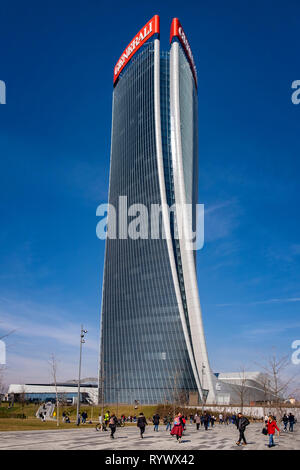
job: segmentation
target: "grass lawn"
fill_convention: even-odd
[[[56,421],[49,421],[43,422],[36,418],[19,419],[9,418],[0,418],[0,432],[5,431],[19,431],[46,430],[69,429],[77,429],[79,428],[75,425],[75,421],[68,424],[66,423],[60,423],[58,428]],[[86,424],[84,425],[80,425],[79,429],[86,428],[95,428],[96,421],[93,425]]]
[[[76,406],[68,406],[60,407],[59,411],[60,417],[60,424],[58,427],[56,421],[49,421],[43,422],[34,416],[39,407],[38,405],[32,404],[25,404],[15,403],[12,408],[8,408],[8,403],[2,403],[0,407],[0,432],[7,431],[45,430],[72,429],[94,428],[98,421],[98,417],[101,412],[101,406],[81,406],[80,411],[86,411],[88,415],[88,420],[92,420],[93,424],[81,424],[78,428],[75,423],[76,417]],[[118,405],[118,409],[115,404],[113,405],[105,405],[104,412],[107,410],[118,415],[120,417],[123,413],[126,417],[129,416],[137,415],[142,411],[148,420],[156,411],[156,406],[146,405],[148,406],[139,406],[137,410],[131,405]],[[61,423],[61,417],[63,411],[67,412],[72,423]],[[26,419],[16,418],[17,414],[25,414]],[[126,425],[136,425],[136,423],[126,423]]]

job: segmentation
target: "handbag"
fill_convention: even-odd
[[[267,429],[265,427],[262,429],[262,433],[265,435],[269,434],[268,433]]]

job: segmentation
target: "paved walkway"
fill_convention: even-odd
[[[160,426],[159,432],[153,432],[153,425],[147,426],[144,439],[140,439],[138,429],[135,425],[117,429],[114,441],[110,437],[110,432],[98,432],[94,429],[88,429],[82,426],[78,429],[45,431],[20,431],[0,432],[0,450],[7,449],[11,450],[24,449],[57,450],[55,449],[76,450],[97,449],[110,450],[200,450],[210,449],[220,450],[227,449],[242,450],[267,449],[268,438],[261,433],[262,424],[251,423],[246,432],[247,446],[238,447],[235,443],[239,434],[234,425],[217,425],[212,429],[205,431],[202,427],[198,432],[193,425],[188,425],[181,444],[165,430],[165,426]],[[281,433],[280,437],[275,436],[276,447],[271,450],[300,450],[300,434],[296,427],[295,433]]]
[[[70,450],[86,450],[90,449],[97,450],[184,450],[203,450],[207,449],[214,450],[261,450],[265,449],[269,451],[282,450],[300,450],[300,433],[296,426],[294,433],[281,433],[280,437],[275,436],[276,447],[271,449],[267,448],[268,438],[261,433],[262,424],[251,423],[246,432],[247,446],[239,446],[235,445],[238,435],[235,425],[217,425],[212,429],[205,431],[202,427],[198,432],[193,425],[188,425],[181,444],[165,430],[165,426],[160,426],[159,432],[153,432],[153,425],[147,426],[144,439],[140,439],[138,429],[135,425],[117,429],[114,441],[110,437],[110,432],[98,432],[94,429],[82,426],[78,429],[42,431],[36,431],[0,432],[0,449],[17,450],[57,450],[61,449]]]

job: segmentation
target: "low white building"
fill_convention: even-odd
[[[38,402],[56,401],[56,388],[57,390],[59,400],[72,404],[77,403],[78,391],[78,386],[74,380],[69,382],[62,383],[58,383],[55,389],[55,384],[10,384],[8,391],[8,396],[11,401],[13,397],[17,402],[23,395],[27,401]],[[82,403],[97,404],[98,392],[98,387],[96,381],[95,383],[82,381],[80,388],[80,400]]]
[[[216,390],[217,404],[222,404],[226,405],[233,404],[239,404],[242,400],[244,404],[250,404],[250,403],[271,401],[277,398],[270,390],[270,385],[266,379],[266,375],[260,372],[230,372],[228,373],[216,373],[217,380],[216,385]]]
[[[272,393],[267,391],[266,376],[259,372],[232,372],[230,373],[215,373],[216,379],[215,392],[217,405],[239,405],[242,400],[245,406],[253,403],[270,402],[276,398]],[[26,400],[34,402],[45,402],[50,401],[54,402],[56,398],[55,388],[54,384],[10,384],[8,391],[10,402],[13,396],[16,400],[25,395]],[[97,405],[98,395],[98,381],[94,378],[87,378],[82,380],[80,389],[81,395],[81,402],[91,404]],[[72,404],[77,403],[78,387],[76,380],[57,384],[57,391],[59,396],[59,400]]]

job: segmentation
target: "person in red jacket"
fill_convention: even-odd
[[[274,446],[275,446],[274,440],[275,428],[278,432],[278,436],[280,435],[280,431],[277,425],[276,421],[273,416],[270,415],[267,424],[267,430],[269,437],[269,443],[268,447],[270,448]]]

